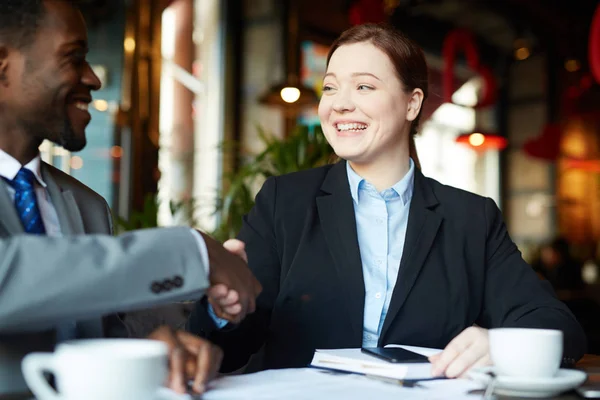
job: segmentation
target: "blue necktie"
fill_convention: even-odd
[[[35,177],[32,171],[25,168],[21,168],[14,179],[8,183],[15,189],[14,203],[18,214],[26,233],[42,235],[46,233],[36,197],[34,185]]]
[[[35,175],[29,169],[21,168],[14,179],[7,182],[15,189],[14,203],[18,214],[26,233],[42,235],[46,233],[36,197],[34,184],[35,180]],[[77,337],[77,327],[75,321],[69,321],[59,325],[56,329],[57,338],[57,342],[73,339]]]

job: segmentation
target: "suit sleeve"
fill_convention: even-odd
[[[207,274],[208,266],[204,265],[195,239],[189,228],[164,228],[131,232],[117,237],[106,235],[86,235],[58,238],[24,235],[0,239],[0,334],[43,330],[53,327],[62,320],[84,320],[116,312],[122,312],[182,300],[194,300],[200,297],[209,284]]]
[[[187,329],[191,332],[209,339],[224,350],[224,358],[221,369],[223,373],[237,370],[247,364],[251,355],[257,352],[264,343],[267,336],[272,311],[279,291],[280,259],[277,249],[275,231],[275,214],[277,194],[276,178],[272,177],[266,181],[256,197],[255,205],[248,215],[244,217],[243,226],[237,238],[244,241],[250,268],[263,287],[263,291],[257,299],[256,311],[245,318],[243,322],[235,326],[231,324],[222,329],[217,329],[213,320],[207,312],[207,304],[205,299],[197,303],[188,320]]]
[[[485,208],[486,226],[486,267],[484,308],[480,325],[488,327],[518,327],[556,329],[563,331],[564,339],[564,363],[571,364],[580,359],[586,351],[587,343],[584,332],[572,313],[562,302],[557,299],[550,285],[546,282],[539,279],[531,267],[522,258],[518,249],[509,236],[499,209],[491,199],[486,199]]]

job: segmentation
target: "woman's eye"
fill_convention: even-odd
[[[323,90],[323,92],[332,90],[334,89],[330,86],[324,86],[322,90]]]
[[[358,88],[360,90],[368,90],[372,89],[372,87],[367,85],[359,85]]]

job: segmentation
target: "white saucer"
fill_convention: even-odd
[[[586,373],[578,370],[568,369],[560,369],[554,377],[546,378],[527,378],[503,376],[498,376],[494,386],[494,393],[501,395],[512,396],[541,398],[554,396],[577,387],[583,383],[587,377]],[[488,372],[494,372],[493,366],[472,369],[468,374],[471,379],[482,383],[487,384],[491,378]]]
[[[179,394],[167,388],[163,387],[161,387],[157,392],[155,396],[152,400],[192,400],[192,396],[188,394]]]

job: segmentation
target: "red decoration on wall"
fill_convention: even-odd
[[[469,31],[462,29],[455,29],[448,34],[444,40],[443,46],[444,68],[443,84],[444,90],[444,102],[452,102],[452,96],[454,92],[454,87],[453,83],[454,77],[454,69],[457,52],[461,51],[464,53],[469,67],[483,78],[483,83],[482,98],[474,108],[480,108],[490,106],[496,102],[497,88],[496,80],[491,70],[487,67],[481,64],[478,52],[473,35]]]
[[[352,25],[358,25],[366,23],[378,23],[386,21],[385,5],[383,0],[355,0],[349,10],[349,20]]]
[[[541,135],[527,141],[523,147],[524,152],[532,157],[549,161],[553,161],[557,160],[560,152],[560,144],[562,136],[562,127],[558,124],[546,124],[543,129]]]
[[[600,84],[600,3],[596,9],[594,15],[591,25],[590,30],[589,45],[588,52],[590,68],[593,75],[597,83]]]

